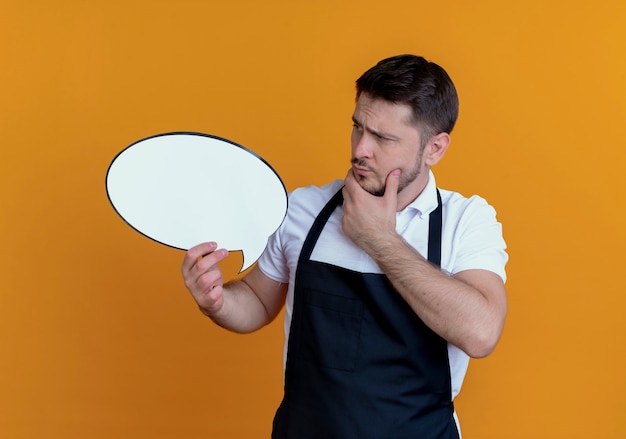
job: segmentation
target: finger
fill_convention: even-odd
[[[186,254],[185,262],[195,263],[199,257],[203,256],[214,251],[217,247],[217,243],[213,242],[206,242],[195,246],[189,249]]]
[[[347,173],[345,178],[344,181],[344,185],[346,186],[350,186],[355,179],[354,176],[353,171],[350,169]]]
[[[214,290],[218,287],[222,287],[224,282],[222,276],[221,271],[215,269],[211,269],[205,273],[200,276],[196,281],[194,290],[200,295],[207,295],[212,298],[215,293],[220,294],[219,291],[214,293]]]
[[[384,198],[391,198],[394,202],[397,198],[397,194],[398,190],[401,171],[399,169],[395,169],[389,173],[386,179],[385,187],[385,191]]]
[[[351,194],[356,190],[362,189],[355,177],[352,168],[348,172],[344,181],[344,187],[343,191],[344,199],[349,199]]]
[[[206,315],[210,317],[215,313],[219,311],[223,305],[224,301],[221,287],[215,287],[208,291],[202,298],[198,298],[197,302],[201,311]]]
[[[217,243],[213,242],[206,242],[195,246],[188,250],[183,261],[182,268],[182,272],[185,273],[189,272],[195,267],[197,267],[197,263],[201,260],[206,256],[211,254],[216,251],[217,247]]]
[[[226,258],[229,254],[228,250],[221,248],[223,249],[217,249],[207,254],[202,255],[198,256],[194,263],[195,268],[197,272],[203,273],[214,268],[220,262]]]

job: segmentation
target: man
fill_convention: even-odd
[[[251,332],[271,322],[286,303],[285,395],[274,419],[273,438],[307,438],[460,438],[453,401],[460,389],[470,357],[484,357],[493,350],[501,334],[506,312],[505,271],[507,256],[501,230],[493,208],[478,196],[466,198],[459,194],[437,188],[431,169],[446,153],[459,109],[455,86],[442,68],[418,56],[402,55],[380,61],[357,80],[357,98],[351,139],[352,165],[345,178],[321,187],[300,188],[291,193],[286,220],[271,238],[257,265],[242,280],[225,283],[217,264],[229,254],[214,243],[204,243],[188,251],[182,266],[185,283],[203,312],[220,325],[235,332]]]

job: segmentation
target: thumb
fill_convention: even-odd
[[[388,174],[385,185],[385,192],[384,197],[393,197],[393,199],[396,199],[399,185],[400,176],[401,172],[400,169],[395,169]]]

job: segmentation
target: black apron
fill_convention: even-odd
[[[426,326],[393,287],[385,275],[361,273],[309,259],[319,236],[332,212],[343,202],[341,189],[321,211],[306,237],[299,259],[295,280],[293,313],[289,338],[285,375],[285,393],[274,419],[272,439],[459,439],[458,432],[454,419],[447,342]],[[429,217],[428,260],[440,266],[441,248],[442,208],[440,195],[437,190],[438,206]]]

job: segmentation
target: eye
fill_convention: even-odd
[[[393,140],[381,134],[377,133],[373,133],[374,137],[375,137],[379,140],[383,142],[387,142]]]

